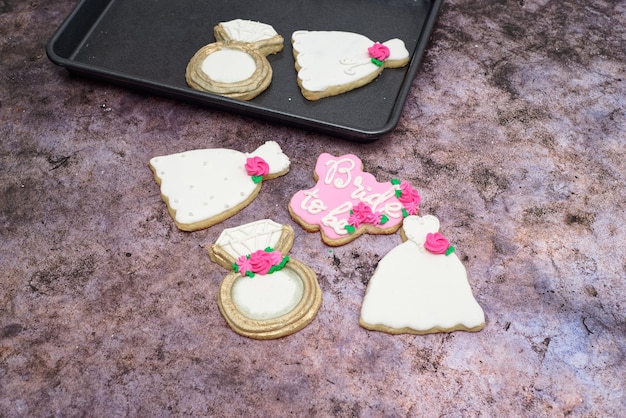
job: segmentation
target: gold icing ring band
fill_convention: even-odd
[[[266,57],[256,48],[250,44],[236,41],[225,41],[223,42],[217,42],[206,45],[196,52],[187,65],[185,77],[188,85],[193,88],[199,90],[218,94],[227,97],[245,100],[249,100],[255,97],[263,91],[270,85],[272,78],[272,69],[270,64]],[[202,65],[205,59],[210,55],[225,48],[237,50],[248,54],[253,60],[256,68],[252,75],[244,80],[230,83],[217,81],[208,76],[202,69]]]
[[[282,337],[296,332],[302,329],[314,319],[321,305],[322,297],[321,290],[317,281],[316,274],[307,266],[297,260],[291,258],[284,268],[291,270],[302,280],[303,286],[302,299],[290,312],[272,319],[262,320],[251,319],[241,313],[232,297],[233,286],[238,279],[247,280],[254,280],[235,273],[230,273],[225,277],[220,286],[218,296],[218,305],[223,316],[231,328],[241,335],[256,339],[272,339]]]

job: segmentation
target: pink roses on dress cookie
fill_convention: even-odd
[[[390,54],[389,48],[388,47],[384,45],[379,43],[376,43],[367,49],[370,57],[380,62],[381,62],[388,58]]]
[[[441,233],[437,232],[435,233],[428,233],[426,236],[426,240],[424,246],[428,251],[434,254],[443,254],[448,255],[454,251],[454,247],[451,246],[447,238],[445,238]]]
[[[252,178],[255,183],[259,183],[262,179],[264,175],[265,177],[269,172],[269,166],[267,162],[261,157],[255,156],[256,157],[251,157],[246,160],[245,168],[247,172]]]

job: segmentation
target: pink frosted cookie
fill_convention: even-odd
[[[479,331],[486,325],[483,310],[474,298],[465,269],[449,242],[439,231],[439,220],[430,214],[422,217],[410,216],[406,218],[403,225],[402,236],[405,241],[382,258],[368,284],[360,315],[360,325],[367,329],[397,334],[403,333],[422,334],[460,330],[469,331]]]
[[[313,178],[318,182],[312,189],[298,191],[292,198],[289,204],[289,210],[293,219],[309,232],[320,231],[323,242],[332,246],[345,245],[364,233],[375,234],[391,234],[397,231],[402,224],[404,217],[417,214],[419,210],[420,195],[409,183],[396,180],[380,183],[370,174],[363,171],[361,159],[350,153],[339,157],[324,153],[318,157]]]
[[[258,194],[261,188],[261,181],[274,178],[287,173],[291,162],[275,141],[268,141],[251,153],[245,153],[230,149],[201,149],[152,158],[149,163],[154,175],[155,181],[160,185],[162,199],[166,202],[169,212],[178,228],[185,231],[194,231],[209,227],[230,217],[249,204]]]

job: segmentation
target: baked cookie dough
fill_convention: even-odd
[[[341,94],[363,86],[371,82],[380,75],[384,68],[399,68],[407,65],[410,60],[410,55],[403,41],[399,39],[392,39],[383,43],[374,42],[365,36],[356,33],[337,31],[311,31],[299,30],[292,34],[293,53],[295,60],[295,67],[298,73],[298,84],[304,97],[309,100],[317,100],[322,98]]]
[[[226,322],[234,331],[243,336],[260,340],[280,338],[294,333],[304,328],[314,319],[321,305],[322,295],[315,273],[308,266],[288,255],[293,244],[294,234],[293,229],[287,225],[281,225],[267,218],[237,227],[224,230],[209,250],[210,259],[232,272],[225,277],[220,285],[218,295],[218,306]]]
[[[439,220],[431,215],[421,216],[409,216],[403,222],[402,237],[405,242],[390,251],[379,263],[368,285],[363,302],[359,321],[361,326],[367,329],[395,334],[422,334],[458,331],[479,331],[485,327],[485,319],[483,310],[474,298],[467,276],[467,272],[449,242],[439,231]]]
[[[219,23],[214,29],[215,43],[208,44],[196,52],[187,65],[185,78],[188,85],[194,89],[217,94],[227,97],[243,100],[251,100],[267,89],[272,80],[272,68],[266,56],[282,51],[284,40],[270,25],[248,20],[236,19],[231,21]]]
[[[210,227],[232,216],[245,207],[258,195],[263,180],[268,180],[286,174],[289,170],[291,160],[283,153],[279,144],[273,141],[268,141],[251,153],[245,153],[235,150],[222,148],[193,150],[151,158],[149,165],[160,188],[162,200],[167,204],[168,210],[177,227],[184,231],[194,231]]]

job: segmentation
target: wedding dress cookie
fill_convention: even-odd
[[[152,158],[149,163],[154,175],[155,181],[160,185],[161,195],[168,207],[169,212],[178,228],[185,231],[193,231],[206,228],[227,219],[249,204],[259,194],[262,180],[270,179],[286,174],[290,166],[290,161],[275,141],[269,141],[251,153],[245,153],[230,149],[200,149]]]
[[[365,85],[377,78],[384,68],[398,68],[407,65],[410,59],[410,55],[401,39],[393,39],[383,43],[376,43],[365,36],[356,33],[336,31],[300,31],[292,33],[292,43],[296,69],[298,73],[298,83],[301,89],[303,96],[309,100],[316,100],[326,97],[340,94]]]
[[[405,242],[390,251],[379,263],[368,285],[361,309],[360,325],[367,329],[397,334],[405,333],[422,334],[462,330],[467,331],[479,331],[485,326],[485,320],[483,310],[474,298],[465,269],[446,238],[439,233],[439,220],[431,215],[421,216],[409,216],[404,220],[403,235]]]
[[[284,40],[271,26],[263,23],[240,19],[236,19],[231,21],[219,23],[214,29],[214,35],[217,42],[205,46],[196,52],[188,64],[186,71],[186,80],[188,85],[195,89],[218,94],[227,97],[249,101],[267,89],[272,79],[272,67],[265,56],[282,51]]]
[[[264,219],[234,228],[224,230],[215,243],[208,249],[211,260],[234,272],[228,274],[221,283],[218,295],[218,306],[228,325],[238,334],[255,339],[275,339],[297,332],[310,323],[315,317],[321,305],[322,297],[316,274],[309,267],[289,256],[288,252],[292,248],[294,236],[293,229],[287,225],[281,225],[269,219]]]
[[[289,209],[292,218],[310,233],[320,231],[323,242],[332,246],[337,246],[347,244],[363,234],[392,234],[398,230],[406,216],[418,214],[421,196],[408,182],[396,180],[380,183],[370,174],[363,171],[362,162],[356,155],[348,154],[338,157],[323,152],[317,159],[314,175],[317,184],[311,189],[298,191],[290,200]]]

